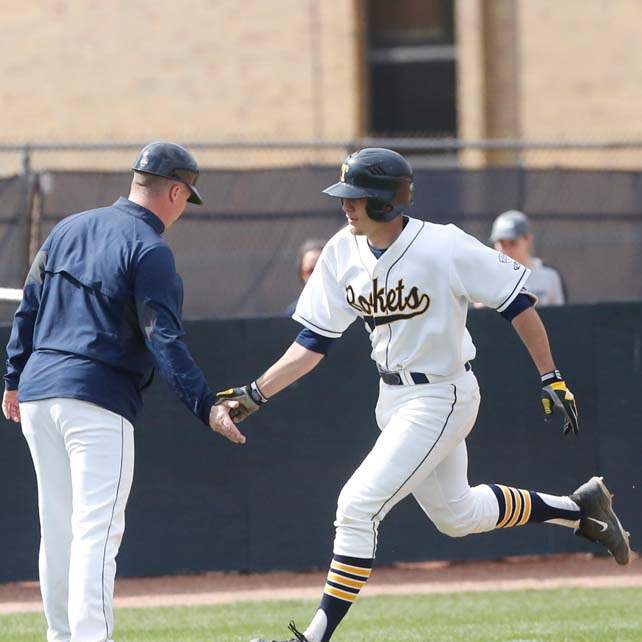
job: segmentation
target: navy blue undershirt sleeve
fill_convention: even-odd
[[[510,322],[522,312],[530,307],[534,306],[535,302],[533,298],[528,293],[520,292],[506,309],[499,313],[509,322]]]
[[[333,343],[337,339],[327,337],[316,333],[309,329],[304,327],[299,333],[294,341],[300,345],[311,351],[321,354],[326,355],[330,349]]]
[[[182,282],[175,269],[174,259],[169,247],[159,246],[146,253],[137,267],[134,287],[139,323],[147,347],[153,355],[156,365],[172,389],[193,414],[209,426],[209,413],[215,400],[202,372],[195,362],[182,338],[185,334],[182,326],[181,313],[183,294]]]

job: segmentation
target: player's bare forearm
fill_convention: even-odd
[[[281,391],[314,369],[323,359],[324,355],[310,350],[294,341],[283,355],[262,375],[257,379],[256,383],[265,397],[269,398]]]
[[[228,401],[238,402],[238,407],[230,410],[230,418],[237,424],[244,420],[263,406],[273,396],[312,370],[320,362],[324,355],[308,349],[295,341],[277,361],[260,377],[255,381],[245,386],[227,389],[217,393],[217,404]]]
[[[532,359],[541,375],[555,370],[555,366],[550,347],[548,336],[540,317],[535,308],[531,307],[522,312],[512,320],[512,324],[515,330],[527,348],[530,354]]]

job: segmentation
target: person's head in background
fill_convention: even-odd
[[[533,255],[533,238],[528,217],[523,212],[516,210],[509,210],[499,215],[493,223],[490,239],[496,250],[501,251],[514,260],[530,268]]]
[[[299,249],[298,254],[298,273],[303,285],[307,282],[317,262],[325,243],[325,241],[317,239],[311,239],[304,242]]]

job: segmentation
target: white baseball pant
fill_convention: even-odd
[[[467,476],[467,453],[465,440],[476,420],[480,399],[477,381],[471,370],[451,381],[429,384],[392,386],[381,382],[376,412],[377,422],[382,432],[373,448],[343,488],[338,500],[334,554],[361,558],[373,558],[376,554],[378,525],[390,509],[409,494],[413,494],[418,503],[439,530],[452,537],[493,530],[499,515],[498,503],[491,489],[486,484],[470,488]]]
[[[87,402],[64,397],[20,403],[23,433],[29,445],[36,473],[41,534],[39,565],[41,590],[48,627],[47,642],[110,642],[113,629],[113,598],[116,558],[124,530],[126,505],[132,483],[134,463],[134,440],[132,424],[119,415]]]

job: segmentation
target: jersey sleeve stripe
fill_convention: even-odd
[[[505,300],[495,309],[499,312],[502,312],[513,300],[519,293],[523,284],[527,279],[531,272],[529,268],[523,267],[524,270],[516,284],[511,292]]]
[[[317,333],[330,338],[338,338],[342,336],[342,332],[336,331],[319,326],[296,312],[292,315],[292,319],[298,322]]]

